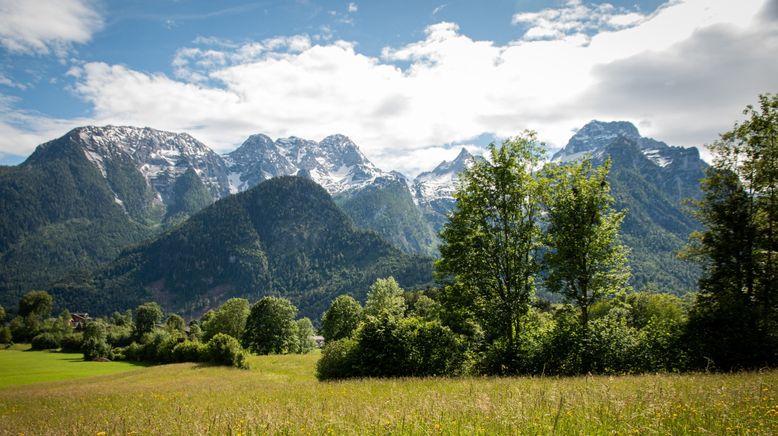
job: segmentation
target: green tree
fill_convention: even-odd
[[[561,295],[580,309],[582,333],[587,337],[590,306],[606,297],[623,295],[629,288],[630,271],[627,262],[627,248],[620,243],[618,236],[621,223],[626,213],[613,210],[614,199],[611,195],[607,177],[610,167],[610,160],[595,170],[589,157],[579,162],[561,165],[548,165],[544,171],[548,186],[544,200],[546,212],[547,229],[544,236],[548,250],[543,259],[548,272],[545,284],[550,291]]]
[[[383,312],[387,312],[390,316],[403,317],[406,307],[402,289],[393,277],[383,278],[379,278],[372,284],[368,292],[364,311],[365,315],[377,316]]]
[[[84,329],[82,348],[85,360],[93,360],[101,358],[112,358],[111,348],[107,341],[107,326],[103,320],[99,319],[98,320],[88,321]]]
[[[194,341],[201,341],[203,336],[202,330],[199,323],[195,319],[189,323],[189,327],[190,331],[189,334],[189,338]]]
[[[305,317],[295,322],[296,326],[297,344],[297,348],[296,352],[302,354],[306,354],[312,351],[317,346],[313,338],[315,332],[314,331],[313,325],[310,319]]]
[[[329,308],[322,317],[321,332],[326,342],[336,341],[337,340],[350,337],[357,327],[362,313],[362,308],[358,302],[352,297],[348,295],[341,295],[334,300]]]
[[[19,302],[19,316],[24,317],[32,316],[40,320],[46,319],[50,316],[53,304],[53,298],[47,291],[30,291],[21,298]]]
[[[242,337],[250,310],[250,304],[248,300],[241,298],[231,298],[214,311],[209,311],[210,315],[202,324],[204,340],[207,341],[218,333],[223,333],[238,339]]]
[[[777,364],[778,360],[778,294],[778,239],[775,235],[778,224],[778,109],[778,95],[760,95],[759,109],[749,105],[744,112],[746,118],[709,147],[715,159],[702,184],[704,195],[696,204],[696,215],[706,229],[692,235],[685,255],[700,262],[703,267],[699,294],[690,316],[690,343],[698,346],[696,352],[700,361],[711,359],[718,366],[726,368]]]
[[[5,327],[0,327],[0,344],[8,344],[12,342],[12,336],[11,329],[8,327],[3,326]]]
[[[0,306],[0,322],[4,321],[4,320],[6,316],[6,312],[3,306]]]
[[[435,263],[439,277],[450,282],[445,300],[451,313],[464,308],[472,312],[491,342],[504,342],[509,353],[515,353],[522,315],[526,314],[535,289],[535,274],[539,270],[537,254],[541,244],[539,222],[541,215],[540,198],[543,187],[542,181],[531,172],[540,164],[543,152],[533,132],[526,132],[520,136],[505,141],[499,146],[489,144],[490,161],[476,162],[460,176],[460,184],[454,195],[456,208],[441,233],[440,259]]]
[[[166,324],[167,328],[171,331],[176,331],[183,332],[186,326],[185,320],[181,316],[177,314],[172,314],[166,319]]]
[[[150,332],[155,329],[155,325],[161,321],[163,317],[163,311],[159,304],[155,302],[148,302],[143,304],[142,304],[136,308],[134,321],[137,336],[139,337],[146,333]]]
[[[251,307],[243,336],[243,346],[253,352],[259,354],[286,354],[295,350],[296,334],[296,325],[294,320],[298,310],[288,299],[268,296],[261,299]]]

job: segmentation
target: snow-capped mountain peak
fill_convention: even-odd
[[[415,199],[419,203],[429,203],[435,200],[446,199],[453,199],[453,194],[456,189],[460,174],[474,163],[477,159],[484,159],[481,157],[475,157],[463,147],[457,157],[451,161],[443,161],[431,171],[422,173],[415,178],[412,189]]]
[[[606,122],[593,120],[577,131],[570,139],[565,147],[553,155],[552,162],[570,162],[579,159],[588,154],[597,158],[603,155],[605,148],[615,143],[620,139],[633,143],[639,148],[643,155],[661,167],[665,167],[671,164],[678,153],[680,147],[670,147],[665,143],[654,139],[641,136],[638,130],[632,123],[625,121],[618,121]]]
[[[87,126],[74,129],[64,136],[70,141],[79,145],[87,158],[96,166],[104,177],[109,177],[111,168],[120,163],[134,166],[145,179],[148,185],[156,191],[157,198],[167,204],[175,180],[190,168],[195,171],[215,199],[226,194],[226,167],[220,157],[207,146],[186,133],[176,133],[147,128],[149,127],[110,126]],[[117,203],[124,201],[117,196]]]
[[[247,189],[269,178],[284,175],[299,175],[311,178],[333,195],[359,188],[371,184],[379,178],[396,178],[392,174],[378,169],[346,135],[336,134],[327,137],[318,142],[293,136],[273,141],[265,135],[252,135],[236,150],[224,156],[230,167],[230,179],[231,191],[235,192]]]

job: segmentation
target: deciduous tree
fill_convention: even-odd
[[[358,302],[352,297],[348,295],[341,295],[334,300],[329,308],[322,317],[321,333],[327,343],[328,342],[350,337],[355,330],[361,317],[362,308]]]
[[[540,197],[543,188],[542,181],[532,172],[539,166],[543,152],[533,132],[526,132],[520,136],[505,141],[499,146],[492,143],[489,147],[489,161],[476,162],[460,176],[460,184],[455,194],[456,208],[441,233],[441,259],[435,264],[440,277],[451,282],[450,291],[459,295],[447,295],[446,302],[456,301],[460,306],[470,308],[492,342],[502,342],[510,354],[514,352],[519,333],[521,317],[527,313],[535,288],[535,275],[539,269],[537,255],[541,242],[541,232],[538,223],[541,213]]]

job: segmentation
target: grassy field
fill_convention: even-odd
[[[0,389],[0,434],[217,434],[496,434],[691,434],[778,434],[778,371],[724,375],[656,375],[616,377],[546,378],[489,378],[362,380],[322,383],[315,380],[313,370],[318,355],[252,357],[252,371],[187,364],[158,366],[104,376],[67,381],[12,386]],[[51,359],[51,353],[14,353],[28,359]],[[10,373],[7,357],[0,365],[4,375]]]
[[[53,352],[33,352],[25,351],[29,346],[20,347],[15,345],[11,350],[0,350],[0,389],[10,386],[40,382],[47,382],[112,374],[142,368],[139,365],[125,362],[84,362],[82,354],[57,353]]]

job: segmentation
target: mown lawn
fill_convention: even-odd
[[[778,434],[778,371],[716,375],[706,374],[560,378],[489,378],[362,380],[321,383],[312,376],[317,355],[277,356],[253,357],[251,371],[186,364],[157,366],[105,376],[63,382],[22,385],[0,389],[0,433],[11,434],[182,434],[517,434],[689,434]],[[21,353],[27,358],[38,354],[46,359],[47,353]]]
[[[51,352],[38,352],[26,351],[30,346],[15,346],[10,349],[0,349],[0,389],[18,385],[40,382],[47,382],[113,374],[143,368],[139,365],[125,362],[84,362],[82,354],[78,354]]]

